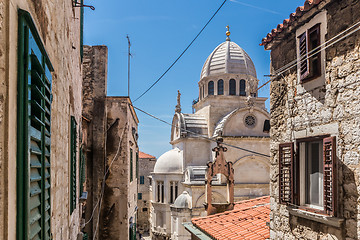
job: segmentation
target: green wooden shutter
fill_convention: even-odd
[[[19,58],[18,65],[18,131],[17,170],[17,239],[50,239],[51,232],[50,229],[50,177],[51,113],[51,75],[52,67],[41,42],[38,34],[29,14],[19,9],[19,41],[18,54]]]
[[[77,163],[76,158],[77,137],[77,124],[74,117],[72,116],[71,115],[70,135],[70,186],[70,213],[71,213],[75,210],[76,206],[76,191],[76,163]]]
[[[80,196],[84,191],[85,175],[86,164],[84,150],[82,146],[80,149],[80,169],[79,184]]]
[[[131,148],[130,151],[130,182],[133,181],[133,152]]]
[[[137,151],[136,153],[136,178],[138,178],[139,166],[138,167],[139,161],[139,155]]]

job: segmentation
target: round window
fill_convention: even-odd
[[[254,127],[256,123],[256,119],[255,116],[251,115],[249,115],[245,117],[245,125],[250,128],[253,128]]]

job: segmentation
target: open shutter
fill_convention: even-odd
[[[329,137],[324,139],[323,140],[323,160],[324,162],[323,167],[324,167],[323,171],[324,187],[323,185],[324,193],[324,210],[327,214],[332,216],[336,216],[337,200],[337,178],[336,155],[336,137]]]
[[[293,203],[294,199],[294,195],[293,191],[294,187],[294,144],[292,143],[285,143],[279,145],[279,198],[280,204],[286,204]]]
[[[308,43],[307,32],[304,32],[299,38],[299,44],[300,62],[300,72],[301,80],[305,78],[309,75],[310,71],[309,70],[308,48]]]

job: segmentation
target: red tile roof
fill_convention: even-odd
[[[275,27],[270,33],[268,33],[266,37],[262,39],[262,43],[259,45],[264,46],[265,46],[271,42],[276,38],[278,34],[279,34],[293,24],[296,20],[302,16],[311,9],[316,6],[320,3],[326,0],[306,0],[304,4],[304,6],[299,6],[294,13],[291,13],[289,18],[284,20],[282,24],[278,24],[276,29]]]
[[[192,224],[212,237],[219,240],[240,239],[258,240],[270,238],[270,234],[269,227],[265,224],[270,221],[270,196],[243,201],[235,203],[234,210],[228,211],[221,213],[204,217],[196,218],[192,219]]]
[[[142,158],[157,158],[153,156],[140,151],[139,152],[139,156],[140,160]]]

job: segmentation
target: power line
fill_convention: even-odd
[[[175,127],[187,132],[193,134],[197,136],[213,142],[217,142],[216,139],[213,139],[197,133],[191,131],[181,127],[179,127],[170,123],[155,116],[141,109],[134,106],[135,105],[129,104],[133,107],[139,111],[155,119],[173,127]],[[236,146],[223,142],[222,145],[223,145],[237,149],[251,153],[269,158],[271,156],[262,153],[247,149]]]
[[[138,97],[132,102],[135,102],[143,96],[159,82],[167,73],[177,62],[185,53],[195,41],[200,35],[203,31],[216,15],[220,10],[226,2],[228,0],[224,0],[222,4],[220,6],[208,21],[196,36],[185,49],[178,57],[167,69],[151,86]]]
[[[298,60],[300,64],[305,61],[311,58],[322,51],[330,47],[349,36],[356,32],[360,30],[360,21],[350,27],[346,29],[327,41],[317,47],[309,52],[308,54],[295,59],[277,70],[275,72],[272,76],[270,74],[271,78],[257,89],[258,90],[260,89],[279,76],[298,65]],[[356,28],[354,30],[350,31],[350,30],[354,28]],[[342,35],[345,34],[344,36],[337,38]],[[346,34],[345,33],[347,32],[350,32]]]

